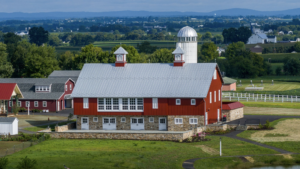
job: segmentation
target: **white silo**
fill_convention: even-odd
[[[177,35],[178,39],[178,41],[176,45],[176,47],[179,46],[184,50],[185,63],[197,63],[197,32],[192,28],[188,26],[181,28]]]

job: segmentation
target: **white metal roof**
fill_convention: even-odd
[[[166,98],[204,98],[206,97],[212,80],[215,68],[218,67],[216,63],[187,63],[182,67],[174,67],[173,64],[126,64],[125,67],[117,67],[113,64],[97,64],[85,64],[78,79],[77,83],[72,93],[71,97],[75,98],[86,97],[92,98],[101,97],[136,97],[149,98],[153,97]]]
[[[124,48],[120,47],[113,53],[116,54],[128,54],[128,53]]]
[[[179,31],[177,35],[177,37],[196,37],[198,36],[196,31],[192,28],[188,26],[186,26],[181,29]]]
[[[184,52],[180,46],[176,46],[178,47],[171,53],[174,54],[184,54]]]

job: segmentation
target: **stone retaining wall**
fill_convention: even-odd
[[[68,125],[59,126],[55,126],[55,132],[63,132],[71,129],[75,129],[76,127],[76,122],[72,122],[70,123],[66,124]]]
[[[38,131],[38,132],[47,133],[52,132],[51,128],[49,128],[42,130]]]
[[[132,133],[80,133],[76,132],[72,133],[68,132],[54,132],[50,133],[52,139],[53,138],[59,138],[78,139],[108,139],[127,140],[146,140],[165,141],[174,141],[183,140],[195,134],[191,131],[187,131],[189,132],[181,133]]]

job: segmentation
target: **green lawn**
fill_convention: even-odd
[[[267,47],[267,48],[270,47],[275,47],[273,46],[277,47],[281,47],[282,45],[282,47],[289,46],[287,47],[294,46],[295,43],[277,43],[275,44],[271,43],[269,44],[260,44],[258,45],[264,48]],[[258,44],[246,44],[246,46],[245,44],[246,48],[250,48],[255,46]]]
[[[296,109],[300,109],[300,103],[297,103],[293,102],[295,103],[285,102],[284,103],[278,102],[273,102],[275,103],[271,102],[240,102],[246,106],[251,107],[261,107],[278,108],[287,108]]]
[[[48,126],[53,130],[51,131],[55,131],[55,128],[56,124],[52,124],[52,125],[46,125],[42,126],[30,127],[24,128],[24,130],[32,131],[35,132],[46,129],[47,127],[48,129]],[[63,122],[57,124],[60,126],[61,126],[71,122],[75,122],[73,121],[69,121],[67,122]]]
[[[184,161],[188,159],[204,157],[217,157],[218,155],[213,156],[202,151],[197,145],[205,145],[216,150],[219,149],[219,137],[213,136],[208,136],[212,139],[211,141],[196,143],[181,143],[166,141],[145,141],[119,140],[81,139],[52,139],[21,151],[9,156],[8,155],[9,161],[15,161],[10,163],[8,168],[15,168],[19,159],[27,156],[38,161],[38,168],[48,169],[57,168],[62,168],[64,164],[68,167],[73,169],[82,168],[101,168],[150,168],[164,168],[169,169],[182,168],[181,166]],[[226,137],[222,137],[223,153],[224,156],[233,155],[261,154],[272,154],[277,153],[276,151]]]
[[[268,61],[269,59],[270,63],[279,62],[283,62],[283,59],[288,56],[289,57],[296,58],[300,58],[300,54],[298,53],[270,53],[266,54],[261,54],[261,56],[265,59],[263,60]]]

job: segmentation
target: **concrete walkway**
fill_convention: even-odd
[[[257,142],[247,139],[239,137],[236,135],[242,132],[244,131],[234,131],[220,136],[224,136],[235,139],[246,142],[259,146],[266,148],[272,149],[280,153],[281,154],[300,154],[298,153],[294,153],[284,150],[271,146],[267,145]],[[215,158],[230,157],[238,157],[255,156],[266,156],[277,155],[275,154],[268,154],[264,155],[253,155],[235,156],[229,156],[215,157],[211,157],[199,158],[186,160],[182,165],[183,168],[186,169],[195,169],[194,166],[194,162],[201,159]]]

